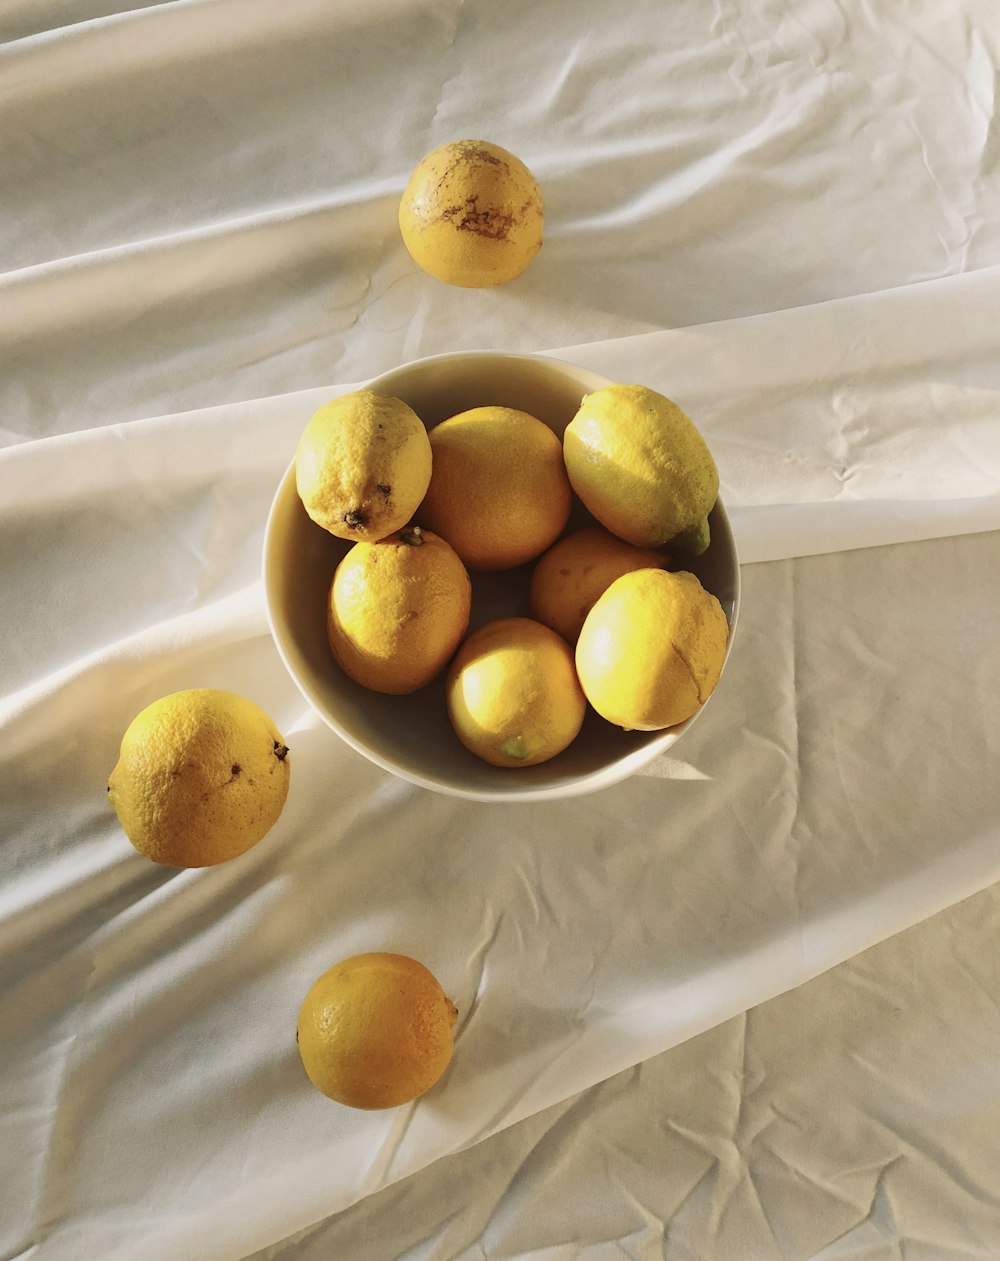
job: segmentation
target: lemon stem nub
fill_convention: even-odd
[[[278,741],[274,741],[273,746],[273,750],[279,761],[284,761],[289,752],[289,747]]]
[[[420,546],[425,542],[420,526],[412,526],[400,531],[400,537],[405,544],[412,546]]]
[[[507,756],[518,760],[522,759],[526,756],[527,752],[523,739],[519,737],[513,737],[505,742],[502,746],[502,752]]]

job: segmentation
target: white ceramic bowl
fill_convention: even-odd
[[[511,801],[573,796],[603,788],[630,776],[676,742],[698,717],[663,732],[622,732],[589,710],[581,733],[567,750],[544,764],[512,769],[492,767],[467,751],[452,731],[447,715],[442,678],[408,697],[386,696],[364,689],[344,675],[333,658],[326,637],[326,599],[336,565],[351,545],[331,535],[308,519],[297,494],[293,462],[279,485],[266,526],[263,562],[265,596],[272,635],[285,665],[306,700],[349,745],[381,767],[426,788],[466,798]],[[430,357],[399,367],[368,383],[370,388],[405,400],[430,428],[453,414],[480,405],[510,405],[540,418],[559,435],[574,415],[584,395],[611,382],[591,372],[551,358],[490,352],[461,352]],[[686,565],[720,601],[729,621],[731,646],[736,625],[740,590],[739,565],[728,518],[720,500],[710,516],[711,545],[705,554]],[[472,629],[495,617],[528,613],[526,594],[528,567],[494,574],[473,573]],[[569,528],[587,524],[591,519],[577,506]]]

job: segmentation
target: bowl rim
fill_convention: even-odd
[[[274,543],[278,517],[286,499],[295,492],[295,458],[294,451],[273,494],[264,527],[261,570],[265,613],[270,636],[288,675],[307,704],[346,744],[378,767],[412,784],[447,796],[486,802],[520,802],[562,799],[587,795],[625,781],[674,745],[694,724],[713,700],[717,687],[689,719],[660,733],[652,733],[649,742],[592,771],[552,784],[512,784],[510,789],[467,788],[448,778],[439,778],[403,767],[358,739],[349,729],[334,716],[301,677],[278,626],[272,591],[277,561]],[[590,380],[592,390],[615,382],[597,372],[550,354],[475,349],[437,353],[408,361],[355,385],[354,389],[375,389],[398,374],[443,361],[485,359],[521,362],[533,361],[568,370]],[[720,494],[715,509],[724,528],[733,558],[732,612],[722,674],[726,668],[734,643],[741,602],[741,566],[729,516]]]

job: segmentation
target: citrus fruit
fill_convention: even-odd
[[[575,660],[578,676],[588,702],[608,721],[627,730],[661,730],[690,718],[710,696],[720,678],[730,630],[719,600],[703,588],[696,575],[686,572],[671,573],[658,569],[641,569],[617,578],[594,604],[585,621],[576,646]]]
[[[512,617],[493,620],[477,629],[464,641],[447,672],[446,692],[449,717],[459,739],[472,753],[489,763],[502,767],[530,766],[551,759],[568,746],[579,732],[587,706],[576,675],[571,649],[556,632],[529,618]]]
[[[434,466],[427,493],[418,513],[421,523],[448,540],[468,567],[483,570],[507,569],[534,559],[559,536],[568,519],[573,497],[563,462],[560,440],[543,422],[522,411],[502,406],[484,406],[465,411],[440,423],[429,432]]]
[[[407,525],[426,490],[431,475],[431,453],[426,429],[412,409],[402,400],[365,389],[338,397],[318,409],[306,425],[296,448],[295,465],[297,491],[310,518],[329,532],[343,539],[376,541]]]
[[[356,543],[337,566],[329,593],[327,627],[332,653],[346,674],[364,687],[387,694],[409,694],[431,681],[446,665],[467,630],[471,604],[471,585],[468,573],[455,551],[434,532],[408,527],[376,543]]]
[[[602,527],[586,527],[557,540],[536,562],[529,585],[529,600],[532,613],[537,620],[557,631],[569,644],[575,644],[585,618],[595,601],[617,577],[640,568],[669,567],[670,559],[666,553],[647,548],[638,548],[625,542]]]
[[[452,1059],[453,1047],[452,1029],[458,1012],[432,973],[417,960],[394,953],[374,952],[349,957],[328,970],[311,986],[298,1015],[297,1040],[300,1057],[309,1079],[318,1090],[342,1104],[361,1109],[391,1108],[409,1102],[428,1091],[439,1079]]]
[[[258,842],[278,819],[287,796],[290,772],[288,749],[273,722],[255,703],[229,692],[211,689],[190,689],[169,694],[146,707],[129,725],[122,740],[119,760],[109,778],[108,797],[131,843],[154,862],[181,868],[210,866],[238,856]]]
[[[655,547],[672,542],[674,549],[700,555],[709,543],[707,518],[718,497],[719,479],[715,462],[702,436],[688,416],[670,399],[644,386],[615,384],[586,395],[564,434],[564,458],[572,487],[592,515],[613,533],[636,546]]]
[[[500,146],[481,140],[458,140],[441,146],[425,156],[413,171],[401,199],[398,218],[403,242],[414,261],[428,274],[448,284],[466,287],[486,287],[506,283],[524,271],[542,245],[543,207],[542,195],[530,171],[518,158]]]

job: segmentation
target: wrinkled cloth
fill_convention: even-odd
[[[519,1144],[568,1114],[603,1126],[608,1095],[684,1129],[679,1096],[642,1082],[685,1073],[701,1101],[730,1081],[740,1032],[774,1009],[771,1040],[830,1035],[829,1059],[804,1046],[802,1075],[777,1060],[772,1109],[822,1125],[865,1042],[836,1011],[844,961],[916,924],[932,944],[888,954],[884,980],[935,957],[935,914],[988,896],[999,876],[997,579],[1000,575],[1000,211],[995,138],[996,27],[986,0],[888,18],[865,5],[708,3],[599,5],[182,0],[119,11],[99,0],[15,3],[0,14],[0,444],[0,573],[6,616],[0,646],[0,1072],[6,1128],[0,1184],[0,1257],[230,1260],[344,1235],[357,1257],[375,1256],[347,1221],[396,1182],[405,1197],[427,1171],[422,1215],[396,1238],[416,1255],[445,1256],[432,1163],[492,1160],[516,1182],[505,1214],[531,1207],[530,1178],[516,1186]],[[497,807],[433,794],[391,777],[346,747],[302,702],[270,643],[259,576],[264,517],[300,430],[317,404],[408,358],[465,347],[545,353],[666,391],[693,415],[717,458],[744,568],[739,634],[718,694],[682,742],[634,779],[580,800]],[[282,819],[254,851],[218,869],[172,873],[134,853],[104,800],[121,733],[141,707],[172,689],[219,686],[251,696],[273,716],[291,748],[292,786]],[[455,1058],[442,1084],[417,1105],[381,1115],[339,1109],[308,1086],[294,1048],[295,1015],[312,980],[341,957],[364,949],[401,950],[431,966],[460,1010]],[[462,134],[495,138],[529,162],[547,198],[546,244],[523,278],[499,291],[454,291],[417,272],[398,239],[394,209],[409,169],[433,145]],[[649,1210],[694,1256],[733,1256],[775,1219],[791,1182],[744,1177],[754,1134],[738,1126],[723,1142],[702,1116],[686,1139],[690,1162],[639,1137],[651,1161],[671,1161],[673,1194]],[[972,1094],[997,1116],[995,1081],[970,1060],[970,1077],[910,1076],[917,1115],[938,1088],[948,1125],[913,1124],[910,1143],[964,1186],[977,1211],[929,1213],[926,1256],[1000,1245],[984,1162],[995,1157],[988,1135],[955,1138]],[[906,1107],[887,1116],[871,1087],[818,1172],[834,1190],[805,1228],[770,1234],[778,1255],[865,1256],[864,1196],[892,1205],[894,1148],[873,1139],[880,1118],[905,1133]],[[928,1003],[992,1037],[995,968],[966,959],[973,978],[959,1003],[953,967],[928,968]],[[453,1244],[489,1255],[631,1237],[608,1206],[566,1232]],[[925,1030],[916,982],[901,1009],[871,1003],[856,1018]],[[684,1168],[702,1211],[683,1217]]]

